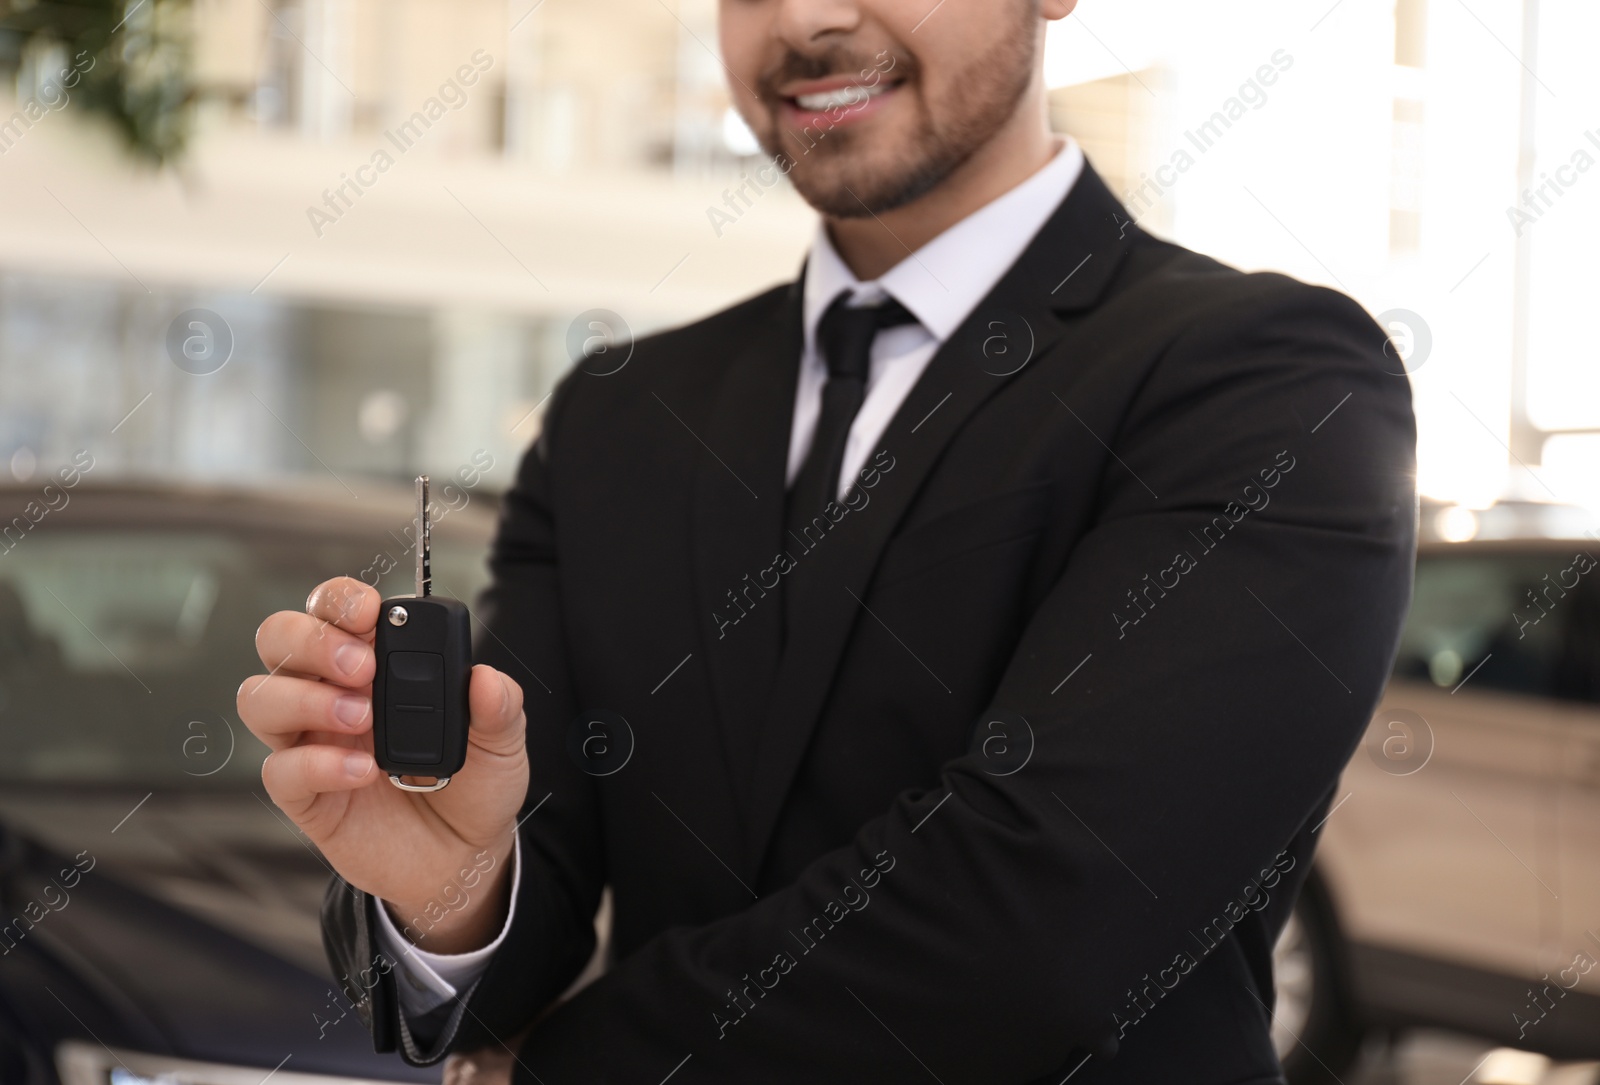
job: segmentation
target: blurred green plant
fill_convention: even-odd
[[[17,101],[43,100],[53,108],[69,104],[108,121],[121,136],[130,154],[159,167],[181,158],[191,130],[195,88],[191,73],[191,3],[187,0],[80,0],[74,3],[45,0],[0,0],[0,75],[8,74],[17,81]]]

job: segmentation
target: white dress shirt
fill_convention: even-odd
[[[1009,269],[1074,185],[1085,161],[1079,145],[1068,136],[1052,159],[1032,176],[934,238],[874,281],[860,281],[838,255],[824,225],[820,224],[806,266],[803,293],[804,338],[787,465],[786,485],[794,483],[815,434],[828,370],[815,341],[822,316],[841,291],[852,291],[852,304],[877,304],[886,294],[899,302],[920,322],[884,329],[874,339],[864,400],[848,434],[836,496],[842,498],[850,480],[874,452],[874,445],[936,352]]]
[[[841,291],[851,291],[853,304],[877,304],[886,294],[901,303],[919,322],[881,330],[873,342],[864,399],[847,437],[837,494],[842,499],[849,480],[863,467],[890,421],[934,355],[1014,263],[1074,185],[1085,161],[1079,145],[1068,136],[1048,163],[1029,178],[941,233],[876,280],[860,281],[835,250],[824,224],[819,225],[805,270],[802,302],[804,337],[786,471],[786,484],[792,484],[800,471],[817,426],[827,369],[816,344],[817,327],[824,312]],[[465,954],[437,954],[416,947],[401,935],[380,905],[377,935],[380,945],[397,963],[397,986],[402,1009],[413,1017],[443,1004],[476,979],[510,927],[510,915],[494,942]],[[520,877],[520,839],[513,851],[513,904]]]

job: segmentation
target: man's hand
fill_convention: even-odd
[[[466,762],[447,789],[430,793],[406,792],[392,786],[373,759],[371,684],[377,669],[372,644],[381,601],[376,589],[345,576],[321,583],[308,597],[306,613],[283,611],[269,616],[257,631],[256,646],[269,674],[247,678],[237,692],[237,708],[246,727],[272,749],[261,770],[269,797],[311,838],[337,872],[351,884],[386,902],[395,924],[427,950],[460,953],[487,943],[504,920],[516,815],[529,785],[521,688],[502,673],[483,664],[473,667],[470,686],[471,714]]]

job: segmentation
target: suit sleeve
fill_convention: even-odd
[[[591,956],[595,945],[593,921],[604,883],[603,854],[593,780],[576,768],[564,747],[567,726],[578,711],[569,676],[557,571],[557,526],[548,500],[547,477],[551,435],[572,385],[569,376],[553,394],[539,441],[522,460],[516,484],[506,495],[489,561],[492,580],[475,607],[474,660],[494,666],[519,683],[524,693],[530,770],[529,792],[519,813],[519,875],[510,924],[498,949],[466,991],[440,1009],[413,1021],[401,1014],[396,985],[398,971],[376,938],[378,901],[336,877],[323,900],[323,941],[335,972],[380,1052],[399,1050],[406,1062],[419,1066],[435,1064],[453,1050],[468,1050],[503,1041],[521,1031],[571,983]],[[479,989],[496,992],[494,999],[471,997]]]
[[[1264,890],[1262,875],[1323,802],[1357,743],[1387,676],[1409,595],[1415,536],[1414,425],[1406,379],[1384,371],[1383,334],[1350,298],[1276,276],[1250,276],[1249,283],[1169,342],[1109,432],[1096,517],[1029,618],[991,702],[1029,722],[1034,741],[1025,765],[998,767],[981,734],[924,789],[909,790],[791,884],[708,926],[668,929],[540,1021],[520,1049],[515,1081],[660,1081],[682,1067],[683,1080],[705,1083],[857,1081],[1026,1083],[1058,1069],[1073,1051],[1119,1035],[1129,987],[1186,957],[1204,967],[1194,934]],[[554,974],[553,933],[573,938],[589,892],[581,909],[540,895],[522,938],[533,978]],[[583,870],[575,849],[593,840],[586,830],[561,843],[541,835],[531,850],[555,870]]]

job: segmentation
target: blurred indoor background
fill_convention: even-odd
[[[172,991],[150,996],[164,968],[126,963],[132,1002],[199,999],[247,964],[217,965],[262,944],[299,970],[258,993],[282,1009],[285,1031],[318,1023],[296,1062],[384,1075],[354,1023],[334,1032],[315,913],[328,872],[258,792],[261,752],[234,722],[234,688],[256,665],[250,639],[258,619],[338,571],[408,591],[405,481],[423,470],[491,495],[508,485],[556,380],[586,351],[624,359],[631,338],[698,317],[796,275],[816,219],[787,184],[748,185],[765,160],[727,102],[712,0],[0,0],[0,552],[0,733],[11,765],[0,772],[0,820],[69,854],[92,854],[152,896],[240,940],[173,966]],[[1595,583],[1526,641],[1535,589],[1593,567],[1571,557],[1600,513],[1600,368],[1592,319],[1600,222],[1600,5],[1590,0],[1086,0],[1047,40],[1052,123],[1075,136],[1141,226],[1243,268],[1278,270],[1352,294],[1391,332],[1393,374],[1413,385],[1428,554],[1389,698],[1351,766],[1318,863],[1333,891],[1309,902],[1280,950],[1281,1049],[1303,1051],[1294,1082],[1322,1081],[1339,1045],[1363,1050],[1345,1084],[1600,1081],[1600,1062],[1570,1072],[1496,1044],[1523,1044],[1564,1058],[1600,1056],[1598,978],[1557,999],[1549,978],[1600,946],[1600,613]],[[445,592],[469,599],[481,584],[492,501],[441,526],[438,572]],[[1361,997],[1381,1029],[1326,1018],[1333,930],[1368,946]],[[195,942],[191,920],[145,921],[116,946],[179,958]],[[124,1053],[118,1070],[86,1042],[55,1049],[96,1085],[157,1080]],[[73,514],[27,519],[73,468],[93,481]],[[12,1003],[56,1009],[0,961],[0,1057]],[[1442,961],[1492,975],[1501,987],[1472,996]],[[1548,543],[1510,551],[1441,545],[1541,537]],[[229,1059],[270,1068],[280,1050],[264,1042]],[[80,1036],[87,995],[60,1017],[61,1035]],[[48,929],[64,934],[96,905],[82,903]],[[1415,955],[1402,983],[1387,952]],[[0,921],[19,913],[2,882]]]
[[[222,479],[307,473],[406,476],[421,466],[446,471],[479,447],[491,451],[501,486],[538,427],[542,399],[589,335],[570,333],[579,314],[608,309],[615,338],[691,319],[795,274],[815,219],[785,183],[726,199],[760,158],[723,91],[712,0],[147,0],[107,8],[123,102],[110,104],[59,39],[16,30],[0,38],[0,256],[0,459],[19,482],[88,448],[100,474]],[[1600,192],[1583,156],[1600,156],[1600,71],[1583,54],[1600,36],[1600,8],[1583,0],[1347,0],[1322,3],[1090,0],[1051,32],[1047,65],[1054,122],[1077,137],[1143,226],[1248,269],[1273,268],[1350,292],[1390,327],[1417,394],[1422,492],[1453,503],[1481,506],[1501,494],[1600,505],[1600,372],[1588,311]],[[211,374],[174,366],[166,340],[175,316],[195,308],[221,316],[233,341],[226,366]],[[10,3],[12,26],[66,5]]]

